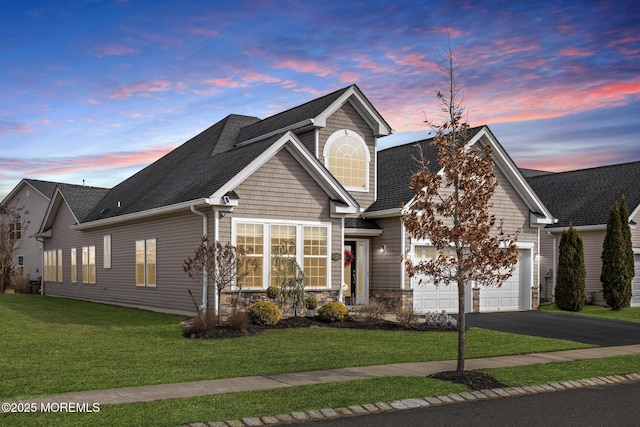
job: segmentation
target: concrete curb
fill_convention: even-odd
[[[318,420],[325,420],[339,417],[364,415],[387,411],[411,409],[422,407],[437,406],[489,399],[495,399],[534,394],[561,391],[585,387],[598,387],[640,381],[640,371],[632,373],[620,375],[614,375],[559,382],[554,382],[542,385],[500,388],[448,394],[444,396],[430,396],[422,398],[411,398],[387,402],[370,403],[337,408],[326,408],[273,416],[253,417],[217,422],[197,422],[184,424],[180,427],[253,427],[277,425]]]

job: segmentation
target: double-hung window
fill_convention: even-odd
[[[136,286],[145,287],[156,287],[156,239],[147,239],[145,240],[139,240],[135,242],[136,279]]]
[[[89,284],[95,284],[96,282],[95,246],[83,246],[82,249],[82,283]]]

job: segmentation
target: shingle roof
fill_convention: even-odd
[[[113,188],[92,210],[85,219],[87,222],[164,207],[208,197],[212,195],[289,130],[296,124],[319,116],[341,97],[351,90],[361,94],[357,86],[352,85],[262,120],[255,117],[236,115],[228,116]]]
[[[529,169],[523,168],[519,168],[520,171],[525,178],[533,177],[538,176],[544,175],[553,174],[554,172],[539,170]]]
[[[422,156],[429,161],[430,170],[434,172],[440,169],[437,158],[437,151],[431,144],[434,138],[430,138],[389,148],[378,152],[378,187],[377,200],[368,208],[368,212],[399,208],[403,203],[407,203],[414,196],[409,187],[411,178],[421,167],[418,161],[420,154],[418,144],[422,151]],[[484,126],[469,128],[468,139],[473,138]]]
[[[629,163],[556,173],[526,178],[543,202],[558,220],[557,224],[547,225],[547,228],[559,227],[597,225],[606,224],[610,207],[625,194],[629,212],[633,212],[640,204],[640,162]]]
[[[345,228],[350,229],[371,229],[378,230],[382,228],[377,224],[375,220],[370,219],[356,218],[345,218]]]
[[[57,186],[67,203],[79,222],[83,222],[84,220],[93,209],[96,204],[109,192],[109,188],[102,188],[60,183]]]
[[[54,193],[56,188],[59,183],[55,182],[32,179],[27,178],[24,180],[32,186],[38,191],[50,200]]]
[[[228,181],[273,143],[281,135],[276,135],[270,138],[241,147],[231,148],[242,125],[254,120],[245,116],[230,115],[131,177],[114,187],[103,200],[98,203],[86,220],[90,221],[138,212],[211,196],[219,187]],[[220,145],[227,147],[220,149]]]
[[[317,116],[327,108],[352,86],[338,90],[316,99],[277,114],[243,128],[238,135],[238,142],[247,141],[259,136],[283,129],[289,126]]]

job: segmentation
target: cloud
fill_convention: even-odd
[[[189,31],[193,34],[198,35],[203,35],[211,37],[216,37],[219,35],[219,31],[206,28],[193,28]]]
[[[569,48],[564,48],[559,51],[560,55],[571,57],[589,57],[594,55],[596,53],[593,51],[581,49],[574,47],[567,47]]]
[[[171,151],[176,146],[150,146],[136,152],[113,152],[94,155],[67,157],[50,157],[46,159],[22,159],[0,158],[0,170],[19,173],[23,176],[45,176],[92,171],[123,168],[149,164]]]
[[[120,44],[111,44],[109,45],[101,46],[94,49],[94,53],[97,57],[116,56],[128,55],[137,53],[141,52],[138,49]]]
[[[110,95],[111,98],[120,99],[128,98],[134,95],[147,96],[153,93],[169,91],[173,85],[172,81],[161,79],[155,79],[153,80],[143,80],[120,86]]]

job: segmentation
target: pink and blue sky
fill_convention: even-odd
[[[394,135],[380,140],[381,148],[429,136],[423,118],[437,118],[435,91],[443,85],[439,68],[448,39],[462,62],[457,74],[471,125],[488,124],[519,167],[559,171],[640,160],[640,4],[637,0],[599,1],[376,1],[206,1],[96,0],[36,1],[4,1],[0,17],[0,200],[24,177],[106,187],[113,186],[230,113],[253,115],[263,118],[355,82],[395,130]]]

